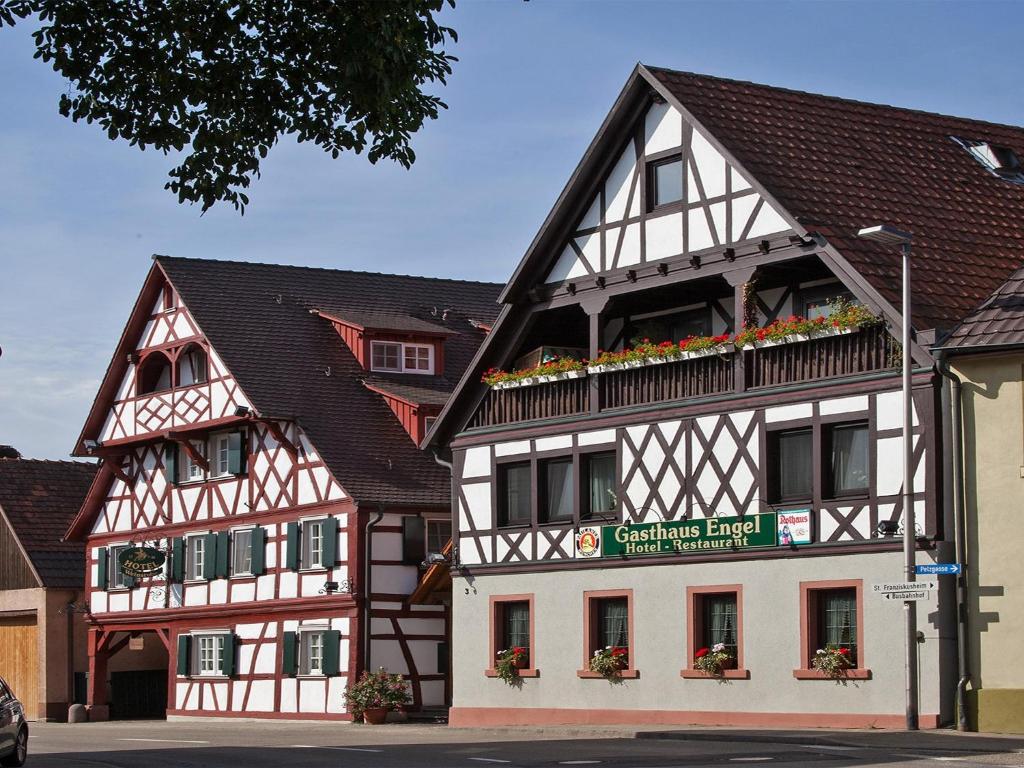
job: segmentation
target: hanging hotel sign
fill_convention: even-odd
[[[576,536],[576,556],[580,558],[702,552],[776,546],[778,526],[776,513],[726,517],[580,528]]]
[[[124,575],[135,578],[153,575],[161,572],[166,559],[165,553],[155,547],[139,546],[133,546],[121,551],[118,555],[118,566]]]

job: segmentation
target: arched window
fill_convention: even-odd
[[[197,344],[191,344],[177,357],[177,386],[187,386],[206,382],[208,378],[208,359],[205,350]]]
[[[163,353],[155,352],[146,356],[140,366],[137,379],[137,394],[142,394],[167,390],[172,387],[171,364],[168,358]]]

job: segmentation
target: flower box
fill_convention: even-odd
[[[832,327],[814,331],[807,334],[790,334],[780,339],[760,341],[756,341],[743,345],[741,349],[761,349],[808,341],[820,338],[849,334],[859,330],[859,326],[844,328],[838,328]]]
[[[529,377],[516,381],[501,382],[491,385],[494,390],[511,389],[536,385],[566,380],[581,378],[585,376],[587,372],[583,370],[576,370],[548,375],[541,375]]]
[[[632,369],[681,361],[731,354],[734,350],[731,345],[722,344],[700,350],[690,351],[683,351],[673,356],[649,357],[642,359],[588,366],[587,373],[598,374],[622,370]]]

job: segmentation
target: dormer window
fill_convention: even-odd
[[[968,151],[975,160],[994,175],[1006,180],[1017,183],[1024,183],[1024,170],[1021,166],[1020,160],[1012,149],[991,144],[987,142],[956,137],[952,137],[955,141]]]
[[[207,356],[204,350],[198,345],[192,344],[177,358],[178,386],[185,386],[204,383],[208,380],[208,371]]]
[[[426,374],[434,374],[434,349],[432,345],[414,344],[399,342],[393,342],[373,341],[371,345],[371,369],[375,371],[388,372]]]
[[[143,394],[159,392],[171,389],[171,362],[162,352],[155,352],[148,355],[140,364],[137,379],[137,394]]]

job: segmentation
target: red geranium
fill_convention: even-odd
[[[695,658],[701,658],[705,656],[710,652],[709,648],[705,647],[698,650],[695,654]]]

